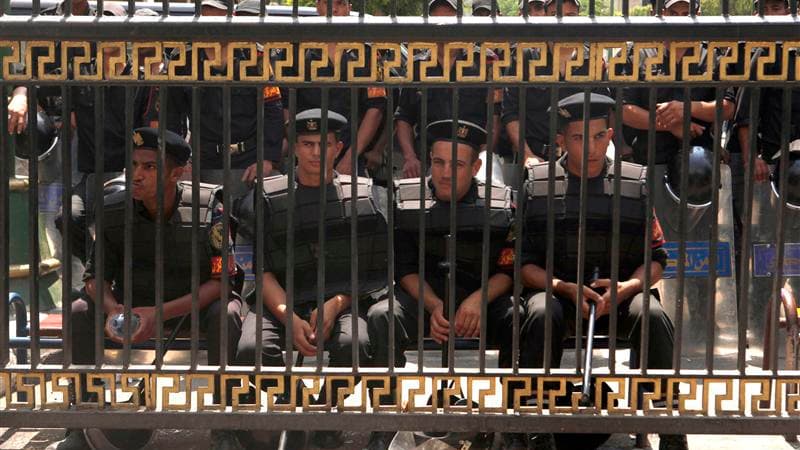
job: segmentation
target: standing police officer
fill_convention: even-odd
[[[93,364],[95,360],[94,331],[95,308],[101,307],[106,318],[105,334],[109,338],[121,344],[123,338],[113,330],[111,319],[125,311],[122,304],[125,278],[124,262],[127,256],[133,261],[131,276],[132,314],[138,316],[139,326],[131,330],[132,343],[143,342],[153,337],[156,329],[155,269],[157,257],[164,257],[163,291],[163,321],[176,327],[179,317],[190,314],[192,305],[192,278],[192,184],[178,181],[192,150],[180,136],[167,131],[165,142],[166,163],[163,172],[163,254],[155,255],[156,218],[158,214],[157,184],[157,163],[160,131],[153,128],[138,128],[134,133],[133,172],[127,175],[132,177],[133,237],[132,255],[125,254],[125,227],[126,193],[123,189],[104,198],[104,227],[103,232],[104,252],[103,283],[97,281],[97,257],[94,246],[87,264],[83,296],[71,304],[73,325],[71,338],[74,364]],[[230,299],[219,300],[223,290],[220,280],[222,264],[220,224],[212,224],[212,216],[221,216],[221,206],[215,202],[215,189],[208,185],[200,185],[201,218],[200,233],[208,233],[208,242],[200,246],[198,304],[208,337],[208,361],[210,365],[219,365],[221,334],[219,314],[226,314],[228,323],[227,343],[229,362],[233,361],[241,329],[240,302],[233,293]],[[68,436],[59,449],[88,448],[82,433],[68,429]],[[225,438],[224,433],[214,433],[215,440]],[[237,269],[231,264],[233,275]]]
[[[513,249],[508,241],[512,218],[511,189],[500,184],[492,185],[490,200],[485,198],[485,185],[475,179],[480,169],[479,148],[485,141],[485,130],[474,123],[458,121],[456,136],[452,134],[452,120],[442,120],[430,124],[427,129],[430,140],[431,176],[425,180],[425,198],[420,198],[420,178],[401,179],[396,182],[395,218],[397,223],[395,270],[397,286],[394,307],[395,329],[395,363],[399,368],[405,365],[404,351],[417,336],[419,302],[424,303],[426,329],[434,340],[440,343],[446,343],[452,326],[456,337],[478,337],[480,333],[482,294],[483,231],[485,222],[489,221],[491,236],[489,260],[492,265],[488,280],[487,342],[501,344],[500,366],[511,367],[510,353],[512,309],[510,298],[506,295],[512,286]],[[387,365],[389,360],[389,301],[383,299],[369,310],[368,323],[374,356],[374,366]],[[447,256],[450,208],[455,204],[457,209],[455,266],[449,268]],[[421,212],[426,216],[425,241],[425,276],[420,293],[419,254],[419,219]],[[446,317],[448,274],[455,279],[456,290],[454,296],[457,307],[455,317]],[[485,204],[490,201],[490,214],[486,217]],[[455,160],[451,151],[454,143],[457,147]],[[456,165],[456,179],[452,178],[452,166]],[[456,193],[453,198],[451,190],[454,185]]]
[[[273,86],[262,88],[239,86],[230,86],[230,143],[228,147],[224,146],[223,126],[223,100],[224,91],[223,87],[205,86],[199,88],[199,107],[200,117],[192,117],[192,88],[176,87],[168,88],[167,128],[185,137],[191,126],[187,130],[187,121],[198,120],[200,139],[200,177],[201,181],[219,184],[224,181],[223,166],[223,155],[230,152],[231,164],[231,184],[227,186],[233,198],[245,193],[256,176],[257,150],[257,108],[264,108],[263,134],[264,138],[264,156],[263,173],[268,174],[277,169],[282,158],[283,124],[279,90]],[[199,80],[205,79],[204,68],[216,60],[220,63],[210,66],[210,74],[218,76],[233,71],[233,80],[239,80],[246,75],[240,69],[240,62],[250,59],[249,50],[234,49],[232,66],[228,66],[228,44],[221,44],[219,56],[214,48],[188,49],[184,61],[192,61],[192,51],[198,51],[197,67],[185,66],[176,67],[176,74],[185,75],[194,72]],[[222,16],[227,14],[228,0],[203,0],[201,12],[202,16]],[[259,75],[262,65],[259,60],[266,56],[258,54],[259,63],[246,68],[247,76]]]
[[[584,94],[578,93],[558,102],[560,125],[556,142],[566,154],[556,162],[556,171],[550,176],[548,163],[537,164],[530,169],[529,180],[526,184],[527,200],[521,272],[523,284],[534,292],[526,300],[527,313],[522,328],[521,367],[542,367],[544,360],[546,285],[547,207],[548,177],[555,177],[555,252],[553,276],[551,363],[553,367],[559,367],[567,331],[574,326],[575,309],[579,307],[585,320],[588,316],[589,302],[597,304],[597,317],[604,322],[611,309],[611,276],[613,179],[621,176],[621,228],[619,249],[618,318],[618,332],[631,342],[635,351],[639,352],[642,321],[649,321],[649,332],[647,369],[670,369],[672,364],[674,326],[660,303],[654,299],[649,305],[649,315],[643,317],[644,289],[650,287],[643,284],[646,271],[650,271],[651,286],[661,278],[667,257],[662,245],[664,241],[657,219],[652,222],[652,264],[644,261],[644,235],[647,217],[645,183],[647,170],[639,165],[622,162],[621,173],[615,175],[612,161],[605,156],[614,129],[609,128],[609,115],[615,101],[606,96],[590,94],[589,136],[584,136]],[[581,176],[584,139],[589,139],[586,237],[584,274],[577,274]],[[662,435],[660,449],[686,449],[686,436]],[[599,272],[600,279],[592,281],[594,271]],[[577,304],[579,290],[582,294],[581,305]]]
[[[255,340],[257,326],[263,329],[261,346],[263,364],[267,366],[284,366],[282,354],[286,322],[292,321],[294,348],[303,355],[314,356],[319,345],[329,351],[331,366],[349,366],[352,362],[352,320],[358,321],[359,360],[368,363],[370,359],[366,317],[373,295],[386,287],[386,229],[385,206],[380,203],[385,194],[381,188],[373,185],[369,179],[337,174],[333,168],[334,161],[344,146],[336,134],[348,124],[344,116],[328,110],[328,134],[322,135],[322,112],[319,108],[300,112],[295,118],[297,137],[294,147],[297,163],[294,205],[288,203],[289,180],[287,176],[265,177],[262,192],[252,191],[243,201],[239,214],[244,234],[252,234],[257,220],[263,220],[252,215],[255,201],[264,201],[264,265],[262,298],[249,297],[247,302],[263,301],[266,307],[261,324],[256,322],[257,317],[253,309],[245,318],[237,358],[239,364],[254,365],[257,344]],[[294,268],[287,267],[286,236],[288,232],[287,215],[290,207],[294,207]],[[359,298],[351,299],[351,265],[348,261],[352,245],[359,248],[358,268]],[[320,446],[328,448],[341,445],[341,432],[315,432],[314,441]],[[319,215],[325,211],[324,256],[318,238]],[[356,205],[357,215],[358,241],[351,242],[352,205]],[[294,282],[293,298],[288,298],[285,285],[287,270],[293,270]],[[325,285],[317,285],[318,262],[322,259],[325,263]],[[322,289],[325,300],[322,311],[317,309],[317,289]],[[359,316],[354,318],[351,309],[352,302],[359,302]],[[358,183],[358,198],[351,198],[351,183]],[[289,317],[286,306],[292,300],[295,312]],[[326,203],[320,206],[320,189],[325,191]],[[319,313],[323,320],[322,328],[318,328]],[[328,144],[324,156],[321,149],[324,143]]]

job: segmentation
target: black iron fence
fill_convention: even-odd
[[[19,87],[27,88],[27,129],[37,128],[37,108],[61,117],[57,145],[48,151],[61,162],[54,174],[47,159],[28,158],[26,190],[14,191],[15,182],[0,184],[0,223],[2,227],[0,294],[11,298],[15,222],[27,230],[27,319],[16,313],[17,329],[10,331],[10,303],[0,302],[0,383],[5,387],[0,412],[5,427],[26,425],[116,428],[197,428],[290,429],[311,416],[318,428],[363,430],[434,429],[460,430],[796,434],[800,408],[796,290],[800,252],[793,144],[798,138],[797,107],[800,37],[796,0],[788,3],[789,16],[764,16],[763,1],[754,17],[702,17],[690,2],[690,17],[631,17],[627,0],[622,3],[623,17],[594,17],[595,1],[589,3],[590,17],[562,17],[563,0],[556,1],[557,17],[498,17],[477,18],[464,16],[461,1],[454,17],[423,17],[331,17],[306,17],[272,17],[261,12],[260,17],[233,17],[232,2],[225,17],[201,17],[199,0],[196,17],[171,17],[165,1],[161,17],[133,16],[136,2],[127,2],[127,17],[46,16],[33,1],[31,16],[13,16],[0,9],[0,48],[7,48],[0,86],[6,96]],[[487,133],[479,197],[494,200],[493,185],[505,186],[513,204],[511,286],[500,296],[509,298],[508,340],[490,344],[490,279],[495,274],[490,216],[495,202],[485,200],[474,213],[485,216],[471,232],[478,235],[479,274],[480,319],[475,338],[465,340],[452,325],[442,349],[427,339],[425,302],[416,302],[415,329],[405,353],[417,358],[404,366],[398,353],[396,308],[409,287],[398,279],[396,259],[406,245],[418,246],[417,293],[425,291],[427,257],[440,242],[426,237],[430,211],[419,207],[419,229],[416,242],[400,242],[397,204],[401,203],[404,153],[396,111],[405,91],[415,92],[418,120],[409,136],[420,163],[416,204],[426,204],[430,107],[458,119],[480,91],[487,98],[481,111]],[[39,214],[53,183],[61,186],[54,201],[67,208],[80,187],[103,199],[106,180],[100,175],[76,189],[73,140],[81,131],[68,125],[83,95],[92,95],[94,124],[108,124],[110,111],[121,111],[125,173],[135,171],[134,102],[143,89],[159,101],[151,122],[158,127],[156,215],[152,217],[154,327],[150,341],[133,343],[136,325],[124,325],[118,343],[106,338],[104,309],[92,308],[94,361],[77,364],[71,305],[83,286],[74,281],[75,223]],[[617,321],[632,302],[612,288],[604,352],[593,362],[593,402],[585,405],[573,387],[582,381],[585,323],[577,307],[565,337],[555,328],[557,263],[569,249],[557,247],[565,177],[579,183],[575,280],[590,272],[597,214],[606,218],[610,255],[601,270],[612,286],[623,282],[626,192],[628,157],[648,167],[640,182],[645,218],[640,225],[642,318],[660,304],[675,327],[668,365],[654,369],[650,320],[621,337]],[[296,180],[298,131],[299,95],[319,87],[320,133],[327,136],[333,91],[346,89],[350,124],[362,123],[365,112],[358,95],[378,88],[383,102],[371,152],[379,157],[362,183],[336,178],[351,206],[366,198],[384,209],[385,290],[364,301],[362,276],[371,254],[358,238],[379,225],[345,219],[349,232],[336,237],[326,217],[337,208],[323,188],[315,192],[315,232],[303,227],[308,217],[291,206],[308,196],[291,181],[273,192],[263,164]],[[231,354],[229,316],[218,314],[219,341],[206,344],[201,286],[207,279],[202,265],[208,232],[218,224],[220,299],[235,293],[256,299],[243,308],[259,323],[267,316],[319,313],[306,324],[325,329],[326,285],[348,265],[340,295],[351,297],[350,317],[365,317],[380,297],[388,301],[387,360],[379,364],[360,347],[365,329],[355,320],[347,322],[351,360],[342,367],[327,367],[324,333],[316,338],[314,365],[297,364],[296,322],[288,320],[277,344],[283,349],[283,365],[265,363],[262,326],[253,327],[254,359],[245,365]],[[609,126],[615,130],[606,195],[610,209],[597,213],[589,187],[590,139],[582,139],[582,172],[557,178],[565,143],[557,137],[565,115],[557,105],[567,92],[584,94],[584,115],[597,88],[617,101]],[[133,176],[124,178],[121,223],[110,223],[102,201],[96,201],[93,255],[95,279],[108,279],[125,288],[115,294],[125,318],[137,307],[132,274],[142,262],[132,258],[142,237]],[[170,122],[193,148],[185,224],[191,258],[188,271],[173,271],[171,218],[165,216],[166,172],[172,169],[165,143]],[[216,209],[201,189],[204,139],[222,149],[219,185],[232,186],[241,175],[232,146],[255,152],[252,223],[237,213],[236,193],[223,189],[221,216],[206,220]],[[535,233],[543,234],[544,330],[542,340],[522,336],[535,290],[525,275],[524,240]],[[456,318],[460,304],[457,245],[467,219],[451,207],[446,214],[442,259],[445,317]],[[43,246],[49,236],[57,241],[62,329],[43,331],[41,306]],[[175,342],[166,294],[175,276],[191,280],[188,341]],[[286,295],[285,311],[265,301],[275,290],[261,275],[276,263],[268,247],[285,244],[284,265],[290,268],[313,252],[315,276],[289,270],[277,282]],[[765,160],[772,177],[764,183],[757,172],[764,144],[758,117],[768,110],[761,96],[782,102],[776,124],[778,157]],[[668,160],[661,160],[659,107],[667,90],[680,104],[681,121]],[[531,149],[550,176],[537,180],[521,152],[528,141],[527,115],[543,118],[547,131],[540,149]],[[11,138],[9,102],[0,104],[1,179],[16,178],[10,157],[19,139]],[[706,136],[706,198],[693,199],[695,134]],[[280,240],[264,209],[277,206],[260,200],[261,192],[286,194],[285,231]],[[231,118],[245,100],[255,104],[248,138],[232,138],[240,124]],[[105,172],[107,130],[94,126],[94,173]],[[543,229],[528,229],[534,190],[543,188]],[[172,122],[170,94],[180,89],[190,101],[184,117]],[[221,120],[215,127],[203,121],[207,95],[218,95]],[[263,104],[279,89],[285,114],[276,123]],[[275,126],[281,126],[279,156],[271,161],[268,147]],[[553,342],[569,336],[574,349],[555,359]],[[328,58],[348,53],[355,58],[325,74]],[[544,349],[539,368],[523,361],[532,345]],[[730,140],[740,129],[750,152],[731,151]],[[123,255],[118,273],[108,274],[107,254]],[[449,140],[456,160],[461,123],[454,122]],[[151,365],[133,358],[148,345],[156,353]],[[363,175],[367,159],[352,157],[349,172]],[[511,354],[504,367],[492,367],[496,348]],[[64,350],[58,364],[42,358],[47,348]],[[665,251],[664,271],[653,272],[654,252]],[[250,227],[252,242],[224,239]],[[218,363],[209,365],[202,353],[217,345]],[[359,149],[359,128],[348,128],[350,147]],[[321,141],[323,185],[330,143]],[[29,156],[41,153],[34,133],[27,141]],[[188,359],[167,360],[165,353],[188,349]],[[15,196],[28,206],[23,220],[13,207]],[[529,103],[544,98],[549,110],[530,110]],[[516,135],[500,116],[516,115]],[[294,303],[300,292],[314,291],[313,300]],[[297,64],[313,53],[326,63]],[[446,104],[427,101],[447,89]],[[650,245],[660,227],[667,243]],[[700,119],[693,109],[711,104]],[[122,90],[109,99],[109,86]]]

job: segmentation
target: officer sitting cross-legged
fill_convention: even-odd
[[[646,168],[636,164],[621,162],[621,173],[615,175],[613,162],[606,157],[606,150],[614,132],[609,126],[609,116],[615,101],[605,95],[590,94],[590,116],[584,119],[584,94],[579,92],[558,102],[560,122],[556,142],[566,154],[556,162],[555,172],[551,174],[547,163],[536,164],[530,169],[529,180],[526,184],[527,199],[521,275],[524,286],[533,292],[526,300],[526,317],[522,325],[521,367],[543,367],[545,332],[547,220],[548,177],[555,177],[555,223],[553,281],[551,365],[559,367],[568,328],[574,327],[575,308],[580,306],[584,319],[588,318],[589,302],[595,302],[600,327],[606,322],[611,306],[611,271],[614,176],[621,176],[621,210],[618,254],[619,258],[619,280],[617,294],[618,334],[630,341],[635,352],[640,352],[641,327],[644,320],[649,321],[649,332],[647,369],[668,369],[672,367],[674,332],[673,324],[655,295],[651,296],[648,317],[643,315],[645,271],[650,270],[650,286],[661,278],[667,258],[660,226],[654,216],[652,223],[652,264],[644,262],[645,234],[648,217],[645,185]],[[587,205],[585,251],[585,274],[578,274],[580,194],[584,139],[589,139],[588,148]],[[682,435],[661,435],[661,450],[686,448],[686,437]],[[589,135],[584,137],[584,120],[589,121]],[[581,304],[576,306],[579,289],[582,293]],[[534,439],[546,439],[547,435],[539,435]]]
[[[132,162],[133,171],[125,175],[132,177],[132,254],[125,253],[126,191],[119,191],[105,197],[103,215],[103,284],[96,282],[98,257],[96,243],[88,258],[83,296],[72,303],[72,351],[74,364],[95,364],[95,307],[102,307],[106,319],[105,334],[112,340],[122,343],[123,338],[114,325],[114,318],[124,312],[123,299],[126,257],[131,259],[132,313],[139,318],[131,324],[131,341],[138,344],[156,335],[156,260],[163,256],[163,321],[175,327],[181,317],[191,313],[193,252],[192,233],[192,184],[179,181],[192,150],[181,136],[165,131],[165,164],[163,168],[163,254],[155,255],[156,222],[158,213],[157,188],[158,184],[157,165],[160,130],[153,128],[139,128],[134,131]],[[227,314],[227,345],[229,358],[232,363],[241,330],[240,301],[233,292],[230,299],[219,301],[223,288],[221,281],[221,235],[212,223],[212,216],[220,216],[222,206],[215,203],[215,187],[200,184],[200,231],[209,237],[198,248],[199,285],[198,296],[201,326],[205,326],[208,343],[208,364],[219,365],[221,336],[220,314]],[[69,430],[67,439],[59,445],[58,449],[89,448],[81,430]],[[214,432],[214,440],[226,440],[225,433]],[[90,399],[83,382],[84,388],[80,394],[84,400]],[[233,281],[236,266],[231,264]]]
[[[297,163],[295,180],[290,180],[286,175],[269,177],[263,179],[263,192],[251,191],[237,210],[242,234],[252,234],[259,219],[252,214],[256,201],[264,202],[264,258],[262,298],[249,297],[248,302],[262,301],[265,306],[262,322],[258,324],[254,306],[245,318],[237,356],[239,364],[253,365],[258,345],[255,338],[257,326],[262,328],[261,352],[264,366],[285,366],[282,354],[287,322],[292,321],[293,347],[304,356],[315,356],[319,345],[328,351],[331,366],[345,367],[352,364],[353,320],[358,320],[358,342],[359,360],[363,366],[369,363],[369,338],[366,326],[366,314],[373,297],[386,288],[386,242],[385,191],[371,183],[371,179],[338,174],[334,170],[334,160],[344,147],[337,134],[348,123],[344,117],[332,110],[327,113],[327,134],[322,135],[323,125],[322,109],[300,111],[295,118],[297,137],[293,145]],[[342,445],[341,431],[316,431],[311,439],[319,447],[330,448]],[[352,291],[350,254],[355,245],[358,249],[358,298],[351,298]],[[293,206],[294,249],[287,248],[288,213]],[[358,240],[351,243],[352,210],[357,212]],[[291,269],[295,286],[290,299],[286,290],[286,274]],[[320,214],[324,214],[324,241],[318,241]],[[323,260],[325,265],[323,286],[319,286],[317,279]],[[322,290],[324,304],[321,310],[317,308],[318,289]],[[289,201],[289,182],[294,184],[294,206]],[[294,255],[293,267],[287,267],[287,254],[291,249]],[[351,196],[351,183],[357,183],[357,199]],[[358,302],[358,317],[353,317],[352,302]],[[337,387],[333,385],[333,403],[338,398]],[[287,305],[293,301],[293,314],[289,316]],[[325,191],[325,204],[320,204],[321,190]],[[323,326],[317,325],[321,313]]]
[[[426,330],[436,342],[446,343],[452,326],[455,337],[479,337],[481,329],[482,297],[483,229],[487,219],[490,223],[490,243],[487,310],[487,343],[500,344],[500,365],[508,368],[511,364],[510,347],[512,323],[512,307],[508,294],[512,286],[510,270],[513,265],[513,251],[508,241],[512,216],[510,189],[500,183],[492,185],[490,200],[485,198],[485,185],[475,179],[482,165],[477,153],[487,138],[485,130],[474,123],[459,120],[454,136],[452,119],[430,123],[427,130],[432,141],[430,145],[431,175],[425,180],[424,199],[420,198],[420,178],[409,178],[396,181],[395,218],[396,222],[395,251],[396,298],[394,303],[395,337],[395,364],[402,368],[406,362],[404,351],[417,336],[419,302],[424,304]],[[389,301],[384,299],[369,310],[368,321],[375,365],[387,365],[389,358]],[[448,237],[451,233],[449,217],[451,207],[455,202],[457,210],[455,237],[455,266],[448,267]],[[419,241],[420,237],[419,220],[421,211],[425,214],[425,254],[424,281],[420,292]],[[455,279],[455,317],[447,317],[448,286],[448,270]],[[491,201],[488,218],[485,211],[485,201]],[[456,178],[452,177],[452,166],[456,165]],[[455,160],[452,155],[454,142],[456,146]],[[455,185],[455,197],[451,195]]]

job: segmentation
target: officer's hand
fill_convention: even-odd
[[[542,160],[531,153],[530,156],[527,156],[525,162],[525,167],[529,168],[534,166],[534,165],[542,162]]]
[[[754,171],[754,180],[758,183],[762,183],[768,181],[770,173],[768,165],[765,161],[758,157],[757,156],[755,160]],[[749,161],[745,159],[745,170],[749,165]]]
[[[463,337],[478,337],[480,333],[481,307],[481,300],[480,296],[470,296],[461,303],[456,313],[455,319],[456,335]]]
[[[581,308],[583,318],[589,318],[589,305],[586,299],[590,299],[596,302],[599,306],[602,301],[602,296],[589,287],[584,285],[578,285],[574,283],[564,282],[559,285],[559,290],[558,294],[570,300],[577,305],[578,289],[582,289],[582,301]]]
[[[406,157],[403,167],[403,176],[406,178],[412,178],[420,176],[421,168],[421,164],[419,160],[415,155],[410,157]]]
[[[440,301],[436,308],[431,311],[430,335],[436,342],[441,344],[447,341],[449,336],[449,322],[445,318],[443,309],[445,305]]]
[[[257,162],[248,167],[243,174],[241,181],[249,185],[253,183],[257,175]],[[263,161],[263,176],[269,176],[273,169],[273,165],[271,161]]]
[[[134,343],[140,343],[149,339],[153,336],[153,332],[155,325],[155,307],[140,307],[132,309],[132,314],[139,314],[140,322],[138,329],[134,331],[131,340]]]
[[[674,100],[672,101],[658,104],[656,110],[656,121],[661,123],[665,127],[670,128],[677,123],[681,123],[684,119],[683,110],[684,109],[683,102]]]
[[[326,301],[323,307],[323,323],[322,336],[326,339],[328,339],[335,323],[335,321],[339,314],[338,306],[332,301]],[[317,316],[318,310],[315,308],[311,313],[309,321],[311,328],[314,333],[311,337],[311,342],[317,344],[320,333],[317,329]]]
[[[117,343],[122,344],[123,342],[123,338],[116,335],[111,326],[111,323],[115,316],[124,312],[124,305],[117,304],[114,309],[108,312],[106,318],[105,326],[104,328],[106,336]],[[132,330],[133,332],[137,330]]]
[[[596,302],[597,307],[596,310],[596,317],[602,317],[610,312],[611,298],[611,279],[599,279],[591,284],[591,288],[595,289],[599,289],[603,292],[600,296],[601,300]],[[622,286],[621,281],[618,285],[618,301],[625,300],[620,297]]]
[[[27,94],[15,94],[12,98],[8,105],[8,126],[9,134],[21,134],[27,128],[27,114],[28,108],[27,101],[28,103]]]
[[[351,167],[352,169],[352,161],[349,150],[341,159],[337,165],[336,165],[335,169],[339,174],[348,175],[352,174]]]
[[[299,352],[305,356],[312,356],[316,354],[316,346],[311,342],[314,335],[314,333],[310,323],[294,315],[293,322],[293,327],[292,331],[293,335],[293,342],[294,346]]]

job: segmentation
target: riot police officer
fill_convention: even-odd
[[[405,365],[404,351],[417,336],[419,302],[424,302],[426,330],[437,343],[447,342],[452,327],[456,337],[478,337],[480,333],[482,292],[483,231],[485,222],[489,221],[491,235],[489,260],[491,265],[488,286],[487,342],[501,344],[500,366],[511,367],[510,353],[512,308],[508,293],[512,285],[513,250],[508,240],[512,219],[511,190],[502,184],[492,185],[491,200],[485,198],[485,185],[475,179],[482,165],[477,153],[485,140],[485,130],[476,124],[464,121],[458,121],[456,135],[452,134],[452,120],[432,122],[427,129],[430,142],[431,175],[425,181],[425,198],[420,198],[420,178],[401,179],[396,182],[395,289],[394,315],[395,323],[395,364],[400,367]],[[389,299],[378,303],[369,310],[368,323],[375,365],[387,365],[389,360]],[[449,267],[447,256],[450,208],[457,207],[455,266]],[[425,242],[425,259],[423,291],[419,291],[420,278],[419,255],[419,213],[426,215]],[[454,317],[446,317],[448,297],[448,272],[455,280],[456,313]],[[489,216],[485,214],[485,201],[491,201]],[[456,178],[452,178],[452,165],[456,165]],[[454,141],[457,147],[454,160],[452,149]],[[455,186],[455,198],[450,190]]]
[[[234,198],[245,193],[256,176],[257,150],[257,108],[264,108],[263,130],[264,144],[263,173],[267,175],[278,169],[282,158],[283,122],[279,89],[273,85],[262,88],[242,86],[230,86],[230,134],[229,145],[225,147],[222,125],[224,120],[223,106],[225,93],[222,87],[209,86],[199,88],[200,118],[192,116],[192,89],[187,87],[168,87],[167,129],[185,136],[192,127],[191,121],[197,120],[200,137],[199,151],[200,155],[200,181],[218,184],[224,182],[223,163],[224,153],[230,153],[231,163],[231,183],[226,187]],[[240,62],[250,58],[249,50],[237,49],[233,52],[232,66],[228,66],[228,46],[222,43],[219,56],[214,48],[187,49],[185,62],[193,59],[191,53],[197,50],[197,66],[184,65],[176,67],[176,73],[183,75],[195,73],[200,80],[204,79],[204,67],[216,58],[222,62],[210,68],[211,76],[225,74],[233,70],[233,80],[240,80],[246,75],[257,76],[263,66],[260,62],[246,69],[246,73],[240,71]],[[200,13],[205,16],[227,15],[227,4],[233,0],[203,0]],[[259,61],[266,56],[258,54]]]
[[[260,300],[265,306],[263,321],[258,323],[254,309],[245,318],[237,358],[239,364],[254,364],[257,348],[255,327],[261,327],[263,332],[261,346],[263,364],[269,366],[284,366],[282,353],[286,322],[292,321],[294,348],[307,357],[316,355],[317,347],[322,346],[330,352],[330,366],[349,366],[352,362],[352,321],[358,321],[358,342],[359,360],[366,364],[370,361],[366,313],[374,298],[386,285],[386,227],[384,190],[372,184],[368,178],[355,178],[334,172],[334,161],[344,147],[337,133],[347,125],[346,119],[336,112],[328,111],[327,135],[322,135],[322,112],[319,108],[299,112],[295,118],[297,136],[294,148],[297,162],[296,179],[290,181],[287,176],[274,176],[263,179],[263,193],[252,190],[243,200],[238,212],[242,233],[251,238],[257,220],[263,220],[252,215],[256,201],[264,202],[264,265],[262,298],[248,297],[249,304]],[[289,208],[294,208],[294,267],[287,267],[286,237],[288,232],[287,216]],[[317,431],[312,439],[319,445],[327,448],[342,445],[341,432]],[[352,298],[350,249],[356,245],[359,251],[358,268],[358,298]],[[358,241],[351,243],[351,217],[348,205],[357,204]],[[325,213],[324,257],[320,255],[322,242],[318,242],[319,215]],[[285,280],[288,270],[293,270],[294,284],[293,298],[287,297]],[[325,261],[325,286],[317,285],[318,263],[321,259]],[[289,182],[295,185],[294,205],[288,203]],[[325,301],[321,310],[317,309],[318,288],[323,291]],[[358,198],[351,198],[351,183],[358,183]],[[359,315],[355,318],[350,306],[358,301]],[[294,315],[288,316],[286,306],[292,300]],[[325,191],[326,203],[320,206],[320,189]],[[318,317],[322,314],[322,328],[318,327]]]
[[[163,255],[155,255],[156,218],[158,214],[157,187],[157,164],[159,140],[159,130],[152,128],[139,128],[134,131],[133,172],[127,175],[132,177],[133,237],[132,255],[125,252],[125,227],[126,191],[115,192],[104,199],[103,258],[103,283],[95,279],[98,272],[96,246],[92,250],[88,260],[82,297],[71,304],[73,325],[71,337],[74,364],[93,364],[95,360],[94,331],[95,308],[101,307],[106,318],[105,335],[120,344],[124,338],[112,327],[112,319],[125,311],[122,304],[125,285],[124,259],[131,258],[134,263],[131,270],[132,311],[139,325],[131,330],[131,342],[139,343],[152,338],[159,324],[155,322],[156,306],[155,278],[157,258],[163,257],[163,321],[176,327],[180,317],[190,313],[192,306],[192,259],[193,251],[191,214],[192,184],[178,181],[192,150],[180,136],[167,131],[165,142],[166,163],[163,170]],[[227,342],[229,362],[233,361],[241,329],[240,301],[233,292],[231,298],[220,301],[221,292],[222,244],[221,223],[212,223],[212,216],[221,217],[222,206],[216,202],[215,188],[209,185],[199,185],[202,208],[200,231],[208,234],[208,241],[200,246],[198,303],[202,323],[208,334],[208,362],[212,365],[219,364],[221,335],[220,314],[227,315]],[[81,433],[71,429],[59,448],[63,449],[88,447]],[[214,432],[214,440],[226,439],[225,433]],[[237,268],[230,257],[231,281]]]
[[[614,102],[611,98],[597,94],[590,94],[589,136],[584,136],[584,94],[579,92],[558,102],[560,122],[556,142],[566,154],[556,162],[556,171],[550,176],[547,162],[531,167],[526,187],[527,199],[521,273],[523,285],[531,290],[525,302],[526,315],[522,328],[521,367],[541,367],[544,361],[546,285],[547,207],[548,177],[555,177],[555,252],[553,275],[551,365],[558,368],[562,356],[563,340],[573,324],[576,308],[581,308],[584,319],[588,317],[588,301],[597,304],[597,317],[607,320],[611,305],[611,253],[617,250],[620,265],[617,295],[619,336],[628,337],[637,353],[640,346],[641,324],[646,319],[649,323],[649,348],[647,368],[669,369],[672,365],[673,325],[660,303],[654,299],[650,303],[648,317],[643,316],[643,293],[645,272],[649,270],[651,284],[661,279],[667,256],[662,247],[663,239],[657,219],[652,222],[652,262],[644,263],[644,235],[647,219],[645,182],[646,170],[640,165],[622,162],[621,173],[615,175],[612,161],[606,157],[607,147],[615,131],[609,127],[609,115]],[[578,261],[579,207],[584,139],[589,139],[587,191],[589,196],[586,223],[585,274],[576,274]],[[612,221],[613,177],[621,177],[621,228],[619,249],[612,249]],[[686,448],[685,436],[662,436],[661,449]],[[590,282],[594,270],[599,272],[600,279]],[[578,291],[582,292],[581,304],[577,305]]]

